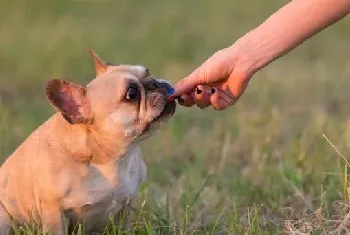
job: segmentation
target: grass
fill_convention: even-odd
[[[129,234],[295,234],[300,231],[306,234],[327,234],[338,229],[342,234],[348,229],[349,205],[350,200],[347,155],[350,151],[349,92],[350,82],[349,31],[350,17],[324,31],[255,75],[247,91],[238,104],[228,110],[220,111],[179,108],[171,122],[155,136],[142,144],[144,155],[148,168],[148,180],[142,187],[137,205],[136,222]],[[22,0],[2,0],[0,5],[0,158],[6,157],[39,125],[54,112],[44,97],[43,89],[45,81],[52,78],[61,78],[85,84],[93,77],[93,65],[87,49],[92,48],[104,59],[115,63],[145,64],[155,74],[169,79],[174,82],[186,75],[215,51],[230,44],[240,36],[260,23],[273,12],[288,1],[277,0],[261,1],[197,0],[193,1],[79,0],[26,1]],[[111,226],[109,234],[123,234],[118,226]],[[26,228],[22,234],[33,234]]]

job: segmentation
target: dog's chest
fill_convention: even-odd
[[[78,189],[75,198],[76,201],[71,203],[79,206],[74,209],[75,213],[68,213],[68,217],[74,220],[84,220],[88,226],[96,228],[105,226],[108,223],[110,216],[115,216],[123,207],[127,202],[137,194],[139,187],[146,175],[146,167],[138,151],[137,152],[133,152],[124,159],[117,163],[115,167],[107,166],[89,166],[89,171],[88,175],[81,184],[81,189]]]

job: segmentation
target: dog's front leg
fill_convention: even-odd
[[[4,235],[8,235],[11,234],[12,227],[11,226],[11,221],[10,217],[7,213],[6,211],[0,203],[0,234]]]
[[[42,214],[42,221],[43,233],[49,235],[67,235],[66,232],[64,224],[64,219],[63,214],[59,208],[59,207],[52,205],[45,207]]]

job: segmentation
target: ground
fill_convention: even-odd
[[[179,108],[171,122],[156,135],[141,145],[148,168],[148,177],[140,192],[136,220],[128,234],[296,234],[328,234],[333,231],[344,233],[349,225],[349,192],[347,155],[350,151],[350,98],[349,94],[350,80],[350,17],[326,30],[259,72],[253,78],[247,91],[237,105],[224,111]],[[0,156],[3,160],[39,125],[52,114],[53,110],[44,96],[44,84],[48,79],[62,78],[79,83],[86,84],[93,78],[94,66],[87,49],[92,48],[107,61],[114,63],[146,64],[152,73],[175,82],[189,73],[215,51],[229,45],[246,32],[259,24],[282,5],[290,2],[280,0],[258,1],[203,0],[185,1],[88,0],[16,1],[5,0],[0,2]],[[110,234],[124,233],[116,226],[110,226]],[[23,234],[32,234],[25,228]]]

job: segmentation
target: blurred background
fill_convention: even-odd
[[[346,213],[345,206],[333,206],[348,202],[347,167],[342,158],[326,140],[323,133],[345,157],[350,151],[350,45],[350,20],[348,16],[343,21],[324,31],[255,75],[246,92],[237,105],[224,111],[190,109],[179,107],[171,122],[156,135],[142,144],[145,160],[148,166],[148,179],[140,193],[140,197],[144,202],[144,224],[148,223],[161,234],[162,228],[179,229],[184,234],[196,231],[211,231],[224,234],[262,233],[269,232],[276,234],[289,226],[295,229],[309,229],[303,221],[311,223],[311,230],[327,227],[327,218]],[[155,75],[169,79],[174,83],[191,72],[214,52],[229,45],[289,1],[283,0],[253,1],[210,0],[180,0],[176,1],[160,0],[141,1],[131,0],[54,0],[48,1],[0,0],[0,159],[4,159],[39,125],[52,115],[53,111],[44,94],[45,81],[55,77],[86,85],[94,76],[93,61],[87,50],[91,48],[106,61],[113,63],[143,64]],[[322,208],[323,223],[315,222],[312,215],[318,208]]]

